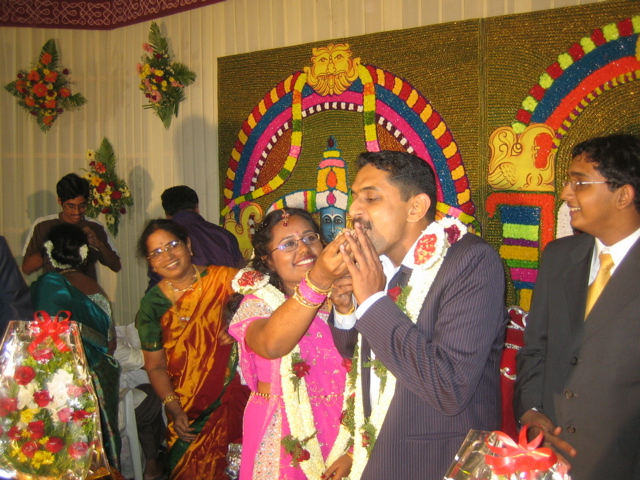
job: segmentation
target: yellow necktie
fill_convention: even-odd
[[[585,313],[585,319],[586,319],[601,293],[604,289],[610,277],[610,272],[614,265],[613,259],[609,253],[601,253],[599,256],[600,266],[595,279],[588,289]]]

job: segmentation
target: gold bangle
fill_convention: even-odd
[[[325,295],[325,296],[333,289],[330,287],[327,289],[322,289],[313,284],[309,277],[310,271],[311,270],[308,270],[305,275],[305,279],[308,287],[318,294]]]
[[[353,462],[353,457],[354,457],[352,452],[351,451],[348,451],[344,453],[349,456]]]
[[[345,316],[348,316],[354,313],[356,309],[355,304],[356,303],[352,303],[351,309],[348,312],[344,313],[339,312],[336,307],[336,310],[339,315]]]
[[[166,396],[162,403],[165,406],[169,403],[174,400],[178,401],[179,404],[180,402],[180,400],[178,396],[179,395],[173,394]]]
[[[293,298],[300,304],[305,307],[310,308],[316,309],[320,307],[323,303],[319,303],[317,304],[312,302],[307,299],[300,293],[299,288],[297,285],[294,290],[294,293]]]

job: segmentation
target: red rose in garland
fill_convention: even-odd
[[[25,386],[31,382],[35,378],[36,374],[35,370],[31,367],[27,366],[18,366],[15,371],[14,378],[18,384]]]
[[[58,54],[54,39],[49,39],[42,48],[38,62],[32,69],[19,71],[14,81],[5,86],[6,90],[17,99],[20,106],[26,109],[29,114],[36,117],[36,121],[42,132],[47,132],[55,121],[64,111],[78,108],[85,104],[86,100],[80,93],[72,94],[69,87],[70,82],[66,75],[70,72],[66,69],[58,71]]]

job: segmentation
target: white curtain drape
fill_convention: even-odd
[[[136,204],[122,220],[116,243],[122,259],[123,269],[118,275],[101,266],[99,282],[111,297],[116,324],[132,323],[147,283],[145,262],[136,257],[135,244],[145,222],[163,214],[159,198],[164,188],[185,183],[195,189],[200,197],[200,210],[204,217],[217,223],[219,213],[217,111],[217,61],[219,57],[316,41],[447,22],[590,3],[594,0],[227,0],[221,3],[162,18],[157,21],[168,36],[175,59],[189,66],[198,76],[195,84],[186,89],[187,100],[180,105],[180,114],[168,131],[151,111],[141,109],[145,99],[139,89],[135,67],[143,52],[141,46],[147,39],[150,22],[107,31],[0,27],[0,84],[4,86],[13,80],[17,70],[30,66],[38,57],[41,48],[50,37],[56,39],[61,64],[70,69],[75,91],[81,92],[89,102],[78,111],[64,113],[47,134],[42,133],[33,120],[5,90],[0,91],[0,178],[1,186],[0,233],[6,237],[19,265],[22,261],[22,248],[31,224],[38,217],[57,212],[55,185],[61,176],[87,168],[85,150],[98,148],[103,137],[109,138],[118,156],[118,174],[127,181]],[[261,73],[246,71],[247,77]],[[35,273],[26,279],[35,280]]]

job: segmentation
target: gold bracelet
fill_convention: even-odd
[[[348,451],[344,453],[349,456],[353,462],[353,457],[354,457],[352,452],[351,451]]]
[[[172,401],[175,400],[180,404],[180,399],[177,394],[173,394],[166,396],[162,403],[165,406]]]
[[[293,298],[300,304],[305,307],[310,308],[316,309],[320,307],[323,303],[314,303],[305,298],[300,292],[298,286],[296,286],[294,290],[294,293]]]
[[[339,312],[336,307],[336,310],[339,315],[345,316],[348,316],[354,313],[356,309],[355,304],[356,303],[352,303],[352,307],[351,308],[348,312],[344,313]]]
[[[333,289],[330,287],[327,289],[322,289],[313,284],[309,277],[310,271],[311,270],[308,270],[305,275],[305,279],[308,287],[314,291],[315,292],[322,295],[326,295]]]

